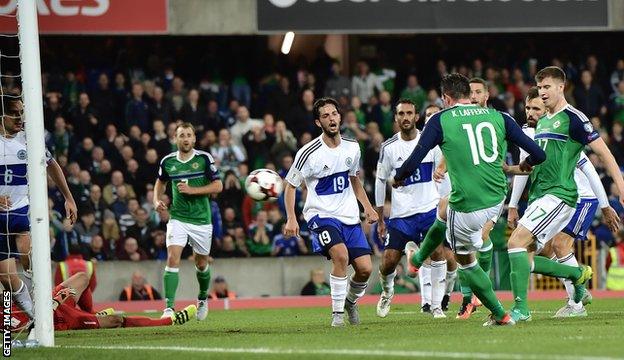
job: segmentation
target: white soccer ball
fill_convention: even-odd
[[[245,183],[247,194],[253,199],[259,201],[274,201],[279,197],[283,190],[283,184],[282,179],[279,174],[272,170],[268,169],[258,169],[251,172],[246,179]]]

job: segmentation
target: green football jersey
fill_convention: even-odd
[[[217,168],[214,164],[214,159],[209,153],[197,150],[194,150],[194,154],[188,161],[182,161],[178,159],[178,152],[174,152],[166,156],[161,160],[158,177],[162,181],[172,181],[172,193],[173,197],[170,212],[171,218],[187,223],[199,225],[211,224],[211,209],[210,200],[208,195],[194,195],[182,194],[178,191],[177,184],[181,182],[187,182],[190,187],[199,187],[207,185],[213,181],[220,179]]]
[[[581,112],[570,105],[553,115],[546,115],[539,119],[535,131],[535,142],[546,152],[546,161],[534,168],[531,177],[531,185],[529,193],[529,203],[547,194],[555,196],[571,207],[576,207],[578,194],[576,183],[574,179],[574,171],[581,152],[585,145],[599,137],[586,116]]]
[[[495,206],[503,201],[507,192],[507,179],[503,171],[502,165],[507,152],[506,131],[505,120],[502,113],[490,108],[482,108],[477,105],[458,105],[441,112],[440,116],[443,138],[440,147],[445,157],[452,188],[449,199],[449,203],[452,209],[461,212],[470,212]]]

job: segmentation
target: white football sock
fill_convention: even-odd
[[[34,318],[33,304],[28,288],[25,283],[21,280],[21,285],[19,289],[12,293],[12,298],[13,297],[15,301],[17,306],[22,310],[32,319]]]
[[[457,269],[453,270],[455,271],[447,271],[446,274],[446,285],[445,294],[450,296],[450,295],[454,288],[455,282],[457,278]]]
[[[365,291],[367,287],[367,282],[357,282],[353,280],[353,276],[349,280],[349,285],[347,294],[346,298],[349,302],[354,303],[365,294]]]
[[[567,279],[560,278],[560,279],[564,286],[568,295],[568,304],[578,310],[580,310],[583,306],[581,302],[577,303],[574,302],[574,292],[575,294],[573,282],[571,280]],[[570,266],[578,267],[578,263],[576,258],[573,253],[571,253],[562,258],[557,260],[559,263]]]
[[[432,296],[431,287],[431,268],[429,264],[423,264],[419,270],[418,275],[419,273],[419,279],[421,294],[421,306],[427,304],[431,305],[431,294]]]
[[[442,299],[445,293],[446,287],[446,281],[447,263],[446,259],[441,261],[432,261],[431,266],[431,282],[432,286],[431,305],[432,309],[441,308]]]
[[[330,286],[332,302],[332,311],[339,313],[344,313],[344,308],[347,291],[348,277],[337,277],[330,274]]]
[[[396,276],[396,269],[395,271],[389,274],[384,276],[381,272],[379,273],[380,283],[382,287],[384,293],[388,296],[390,296],[394,294],[394,280]]]

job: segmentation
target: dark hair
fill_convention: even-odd
[[[2,111],[2,115],[15,116],[14,114],[11,114],[15,109],[17,105],[21,100],[21,97],[17,94],[5,94],[0,96],[2,99],[2,107],[0,111]]]
[[[441,81],[441,90],[442,94],[446,95],[456,100],[461,99],[470,98],[470,90],[469,79],[465,76],[457,73],[453,73],[444,76]]]
[[[322,97],[324,98],[320,98],[314,102],[313,107],[313,115],[315,120],[320,120],[320,108],[321,108],[327,105],[334,105],[337,111],[338,109],[339,111],[339,106],[338,102],[334,99],[329,97]]]
[[[189,122],[184,122],[180,124],[176,127],[176,133],[179,128],[186,128],[191,129],[195,134],[195,129],[193,125]]]
[[[526,98],[528,99],[526,100],[531,100],[539,97],[539,93],[537,88],[535,85],[528,90]]]
[[[564,83],[566,82],[566,76],[564,71],[560,68],[556,66],[549,66],[539,70],[535,76],[536,83],[537,82],[543,81],[545,78],[549,77],[560,80]]]
[[[470,85],[471,84],[474,83],[483,85],[483,86],[486,91],[488,90],[488,86],[487,82],[483,79],[479,77],[474,77],[469,80]]]
[[[402,98],[398,100],[395,105],[395,109],[401,104],[408,104],[413,106],[415,110],[415,112],[417,115],[419,110],[416,104],[410,99],[406,98]]]
[[[426,110],[430,108],[435,107],[441,110],[442,108],[434,103],[433,103],[429,104],[429,105],[425,107],[424,111],[426,112]]]

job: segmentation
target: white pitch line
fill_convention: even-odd
[[[620,314],[624,315],[624,310],[622,311],[617,311],[613,310],[611,311],[607,310],[601,311],[603,310],[594,311],[590,309],[589,311],[588,309],[588,314]],[[420,314],[423,312],[417,311],[391,311],[390,314],[402,315],[411,314]],[[550,313],[554,314],[557,310],[548,311],[544,310],[540,310],[538,311],[531,311],[532,314],[550,314]]]
[[[203,353],[228,353],[251,354],[296,355],[328,355],[375,356],[411,357],[430,358],[449,358],[462,359],[469,358],[490,360],[488,359],[531,360],[624,360],[624,358],[591,356],[560,355],[550,354],[487,353],[467,352],[410,351],[392,350],[339,349],[300,349],[278,348],[234,348],[212,347],[205,348],[172,346],[91,346],[70,345],[66,346],[57,346],[58,348],[69,349],[119,350],[164,351],[188,352]]]

